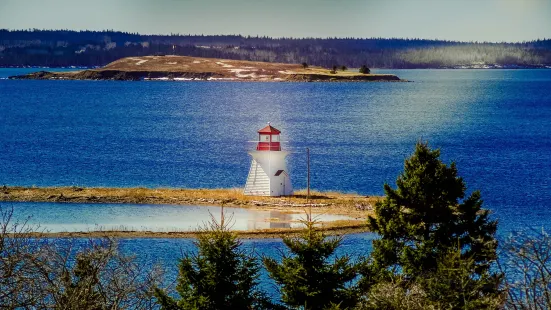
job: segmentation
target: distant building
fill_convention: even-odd
[[[285,159],[289,152],[281,151],[280,131],[272,126],[268,122],[268,125],[258,131],[259,135],[255,150],[248,153],[253,157],[245,187],[244,194],[254,196],[283,196],[292,195],[293,191]]]

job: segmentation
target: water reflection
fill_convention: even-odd
[[[40,229],[44,229],[51,232],[64,232],[87,231],[109,230],[166,232],[171,231],[194,231],[204,225],[211,219],[211,215],[216,219],[220,219],[221,207],[212,206],[147,205],[125,204],[44,203],[19,202],[21,203],[10,203],[14,210],[14,221],[22,222],[29,218],[28,225],[40,225]],[[223,212],[232,219],[231,229],[240,231],[277,228],[281,229],[301,227],[301,220],[305,220],[305,214],[296,214],[277,211],[268,211],[226,207]],[[314,214],[316,220],[325,222],[352,218],[340,215]]]
[[[271,211],[257,212],[259,211],[251,213],[251,219],[248,224],[248,230],[267,229],[274,229],[289,228],[297,226],[297,222],[303,218],[297,218],[298,214],[293,214],[285,213],[278,211]]]

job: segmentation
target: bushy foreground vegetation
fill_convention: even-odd
[[[205,227],[195,243],[198,251],[186,254],[180,261],[176,292],[164,286],[159,268],[142,266],[131,257],[120,254],[114,241],[107,239],[77,243],[73,240],[59,240],[36,237],[26,223],[10,223],[11,210],[3,210],[0,231],[0,309],[269,309],[551,309],[551,237],[545,233],[528,232],[512,235],[498,247],[495,235],[497,223],[489,218],[489,212],[483,208],[479,192],[465,194],[466,188],[453,163],[449,166],[441,162],[439,150],[431,150],[427,144],[418,143],[414,154],[406,160],[403,173],[398,177],[395,188],[385,184],[385,199],[377,204],[375,217],[370,218],[368,226],[380,236],[373,243],[373,251],[364,258],[354,260],[350,257],[334,254],[343,240],[339,237],[329,237],[317,229],[315,221],[309,216],[305,222],[306,228],[299,236],[282,239],[286,249],[279,257],[258,258],[255,253],[244,250],[235,233],[228,229],[232,219],[222,216],[220,222],[214,219]],[[264,267],[279,289],[280,297],[273,301],[259,286],[259,274]]]
[[[351,68],[359,68],[363,65],[372,68],[439,68],[463,66],[480,66],[539,67],[551,64],[551,40],[540,40],[528,42],[512,43],[461,42],[438,40],[384,38],[291,38],[247,37],[236,35],[144,35],[113,31],[27,30],[14,30],[0,29],[0,66],[103,66],[122,57],[171,54],[189,56],[286,63],[300,63],[328,68],[345,66]]]
[[[11,221],[13,209],[2,209],[0,223],[0,309],[151,309],[156,307],[156,301],[153,294],[153,288],[160,284],[162,279],[160,269],[154,266],[149,268],[138,263],[133,257],[124,255],[118,252],[116,243],[109,239],[84,241],[40,238],[32,231],[36,229],[27,225]]]

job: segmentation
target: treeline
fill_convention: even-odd
[[[14,30],[0,29],[0,66],[49,66],[53,67],[80,66],[92,67],[105,65],[122,57],[168,54],[202,57],[289,63],[305,63],[330,68],[335,65],[359,68],[362,64],[374,68],[443,68],[466,67],[542,67],[551,66],[551,39],[517,43],[461,42],[438,40],[383,38],[277,38],[234,35],[145,35],[114,31],[28,30]]]
[[[200,232],[196,243],[197,251],[188,252],[180,261],[178,278],[175,286],[166,286],[157,267],[140,265],[131,257],[120,254],[113,240],[93,240],[75,247],[75,241],[41,238],[23,223],[10,223],[12,211],[3,211],[0,225],[0,308],[5,309],[222,309],[248,310],[253,309],[397,309],[551,309],[551,237],[545,233],[512,235],[499,246],[495,235],[498,222],[489,219],[489,211],[483,208],[478,190],[466,196],[466,188],[453,163],[449,166],[440,161],[440,150],[431,150],[427,144],[418,143],[414,154],[405,162],[404,171],[397,179],[397,188],[385,185],[385,198],[376,205],[375,216],[369,218],[368,227],[380,237],[373,241],[371,252],[359,259],[335,254],[342,241],[340,237],[328,237],[316,228],[316,222],[309,216],[305,222],[306,228],[299,236],[282,238],[286,249],[279,258],[269,257],[258,258],[253,252],[245,250],[236,235],[229,230],[231,219],[222,214],[220,223],[214,219]],[[279,298],[271,298],[259,287],[259,276],[263,267],[276,285]]]

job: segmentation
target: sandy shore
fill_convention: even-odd
[[[222,206],[296,213],[312,212],[318,214],[334,214],[351,216],[352,220],[320,223],[320,228],[331,234],[340,234],[361,232],[366,231],[365,223],[368,216],[373,214],[373,207],[380,197],[371,197],[333,192],[322,192],[312,191],[308,200],[305,191],[299,191],[290,197],[270,197],[244,196],[241,189],[185,189],[163,188],[93,188],[71,187],[0,187],[0,201],[9,202],[47,202],[70,203],[112,203],[197,205]],[[139,231],[95,231],[91,232],[80,232],[48,233],[43,236],[58,237],[90,237],[109,236],[121,238],[140,238],[144,237],[163,238],[192,238],[196,236],[197,232],[161,232]],[[283,235],[295,234],[301,229],[271,229],[254,231],[237,231],[241,238],[277,238]]]

